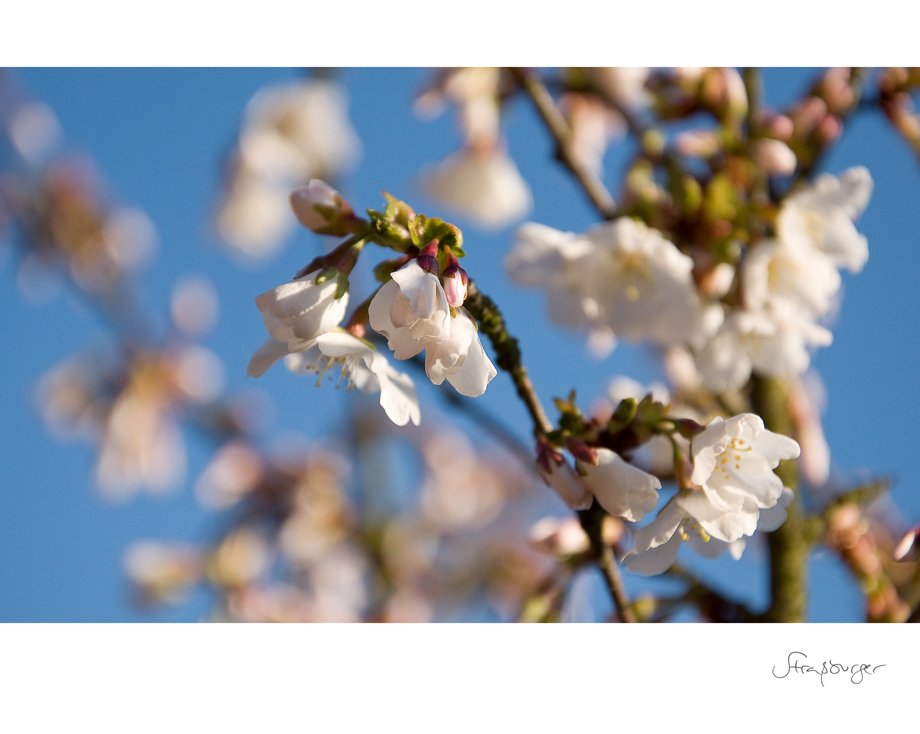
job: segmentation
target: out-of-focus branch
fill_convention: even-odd
[[[809,553],[809,543],[804,530],[804,519],[801,512],[800,499],[797,495],[787,510],[787,520],[776,530],[769,534],[771,593],[771,605],[763,617],[764,621],[777,622],[805,622],[807,615],[807,564]],[[752,402],[755,412],[761,416],[767,430],[791,437],[793,433],[792,421],[788,410],[788,403],[785,384],[780,379],[755,376],[753,377]],[[781,461],[775,472],[782,479],[785,486],[795,491],[798,486],[798,476],[796,464],[791,460]]]
[[[691,603],[699,609],[700,613],[710,620],[718,622],[749,622],[757,620],[757,616],[743,604],[729,599],[710,588],[688,570],[675,563],[665,573],[686,583],[688,587],[681,600],[686,603]]]
[[[569,127],[537,72],[513,67],[511,73],[530,98],[556,143],[557,149],[556,156],[570,171],[576,178],[595,207],[604,219],[611,220],[617,216],[617,207],[612,196],[597,176],[571,153],[571,132]]]

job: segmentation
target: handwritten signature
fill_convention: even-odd
[[[862,683],[866,675],[874,675],[879,668],[886,667],[886,664],[873,665],[865,663],[855,663],[848,666],[839,664],[829,660],[821,663],[820,668],[802,663],[799,659],[794,659],[795,655],[807,660],[807,654],[793,650],[787,657],[787,671],[781,675],[777,675],[775,665],[772,670],[773,677],[780,679],[785,678],[792,672],[801,673],[813,673],[818,675],[821,682],[821,686],[824,687],[823,679],[825,675],[836,675],[849,672],[851,683],[856,684]]]

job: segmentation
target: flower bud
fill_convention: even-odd
[[[791,119],[786,115],[773,112],[767,112],[764,117],[764,130],[772,137],[779,140],[787,141],[794,131],[794,125]]]
[[[537,445],[537,453],[536,468],[544,482],[555,491],[570,509],[577,510],[587,509],[593,501],[593,496],[567,461],[545,441],[541,439]]]
[[[458,308],[462,305],[468,293],[468,277],[464,269],[460,267],[456,257],[452,253],[448,259],[448,263],[443,275],[443,286],[449,305]]]
[[[712,130],[689,130],[678,134],[675,139],[675,147],[681,154],[693,157],[705,159],[712,157],[721,150],[722,142],[717,132]]]
[[[436,276],[438,275],[440,268],[437,258],[439,239],[434,239],[422,249],[417,258],[417,262],[423,270]]]
[[[751,155],[756,164],[770,174],[790,175],[796,170],[797,160],[795,154],[784,142],[768,138],[764,138],[754,142],[751,147]]]
[[[598,455],[597,450],[589,446],[584,442],[578,439],[571,437],[566,437],[566,446],[571,454],[577,459],[586,463],[593,465],[597,465],[598,459]]]
[[[337,191],[320,179],[312,179],[308,184],[295,190],[290,196],[291,207],[299,222],[309,230],[322,234],[331,234],[339,236],[349,233],[345,222],[353,217],[353,212],[350,206]]]
[[[893,558],[897,561],[910,562],[920,559],[920,527],[909,530],[895,548],[893,552]]]

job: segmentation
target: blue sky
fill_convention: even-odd
[[[318,439],[343,427],[347,396],[273,368],[257,382],[244,378],[246,361],[265,336],[253,297],[286,279],[321,250],[317,236],[299,230],[279,256],[258,267],[241,269],[223,254],[209,225],[226,152],[232,147],[246,101],[263,85],[297,77],[297,69],[20,69],[14,77],[31,94],[52,106],[60,120],[68,148],[92,157],[114,200],[144,208],[158,228],[160,256],[139,280],[148,308],[165,319],[171,287],[184,275],[202,275],[214,281],[220,298],[220,320],[204,342],[224,360],[229,389],[265,390],[275,405],[270,437],[291,429]],[[141,495],[120,506],[102,501],[88,481],[94,455],[84,444],[63,444],[48,435],[35,410],[34,386],[41,373],[106,333],[94,316],[66,291],[44,304],[27,303],[16,288],[14,254],[6,247],[0,255],[0,337],[4,343],[0,403],[0,621],[197,620],[207,611],[209,600],[200,594],[182,607],[144,614],[131,608],[119,561],[127,544],[141,538],[200,539],[213,524],[213,516],[200,509],[189,487],[207,456],[206,446],[190,435],[190,479],[180,493],[163,498]],[[843,274],[844,296],[832,343],[813,360],[829,394],[824,424],[836,471],[853,480],[885,473],[899,479],[890,499],[908,523],[920,521],[920,498],[912,472],[916,458],[914,416],[920,414],[920,394],[911,374],[919,356],[917,335],[920,210],[916,205],[920,176],[917,158],[877,114],[855,118],[822,168],[834,174],[854,165],[867,165],[876,183],[872,201],[857,227],[869,240],[870,258],[861,275]],[[410,202],[419,211],[451,220],[463,229],[467,257],[463,266],[502,307],[510,329],[521,341],[525,363],[545,404],[575,388],[585,407],[617,373],[648,383],[660,374],[649,352],[622,344],[602,363],[589,357],[579,336],[562,333],[546,321],[542,296],[507,283],[500,262],[510,246],[512,228],[488,234],[422,196],[415,181],[422,166],[443,159],[461,141],[450,112],[428,123],[415,119],[409,106],[428,75],[421,69],[345,69],[339,77],[351,94],[351,117],[365,149],[361,165],[339,183],[342,193],[359,209],[381,206],[381,188]],[[563,169],[551,159],[551,142],[523,99],[514,101],[504,122],[510,153],[533,188],[535,208],[529,219],[565,230],[582,231],[597,217]],[[858,621],[861,597],[844,569],[831,557],[814,559],[811,618],[816,621]],[[752,547],[740,562],[693,563],[700,573],[757,605],[766,602],[763,557]],[[484,408],[502,417],[526,440],[530,425],[506,375],[500,373],[481,400]],[[793,99],[809,84],[813,71],[769,68],[765,73],[766,103],[780,106]],[[616,176],[633,143],[612,148],[606,161],[607,183],[616,190]],[[420,385],[423,419],[446,409],[432,386]],[[630,589],[643,588],[644,580],[627,578]]]

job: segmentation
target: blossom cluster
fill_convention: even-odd
[[[422,247],[410,246],[414,256],[407,253],[395,268],[389,267],[383,284],[361,311],[351,318],[348,331],[340,327],[348,305],[348,276],[365,241],[371,239],[370,229],[344,242],[333,254],[319,258],[294,279],[255,298],[270,338],[253,354],[247,369],[247,375],[258,377],[282,357],[289,370],[296,373],[318,373],[320,378],[337,365],[349,388],[356,387],[367,393],[380,393],[380,404],[395,425],[420,424],[418,401],[412,378],[392,368],[372,343],[362,338],[367,324],[386,338],[396,360],[408,360],[425,351],[425,372],[435,386],[446,380],[460,393],[470,397],[480,396],[497,373],[480,342],[477,324],[462,306],[468,291],[468,278],[451,249],[441,255],[446,265],[441,269],[439,241],[436,237]],[[291,194],[291,205],[300,222],[315,231],[342,234],[362,225],[342,197],[322,181],[314,180]],[[404,216],[405,204],[390,202],[392,216]],[[413,211],[404,224],[425,226],[426,218],[418,219]],[[404,233],[407,228],[394,221],[381,219]]]

